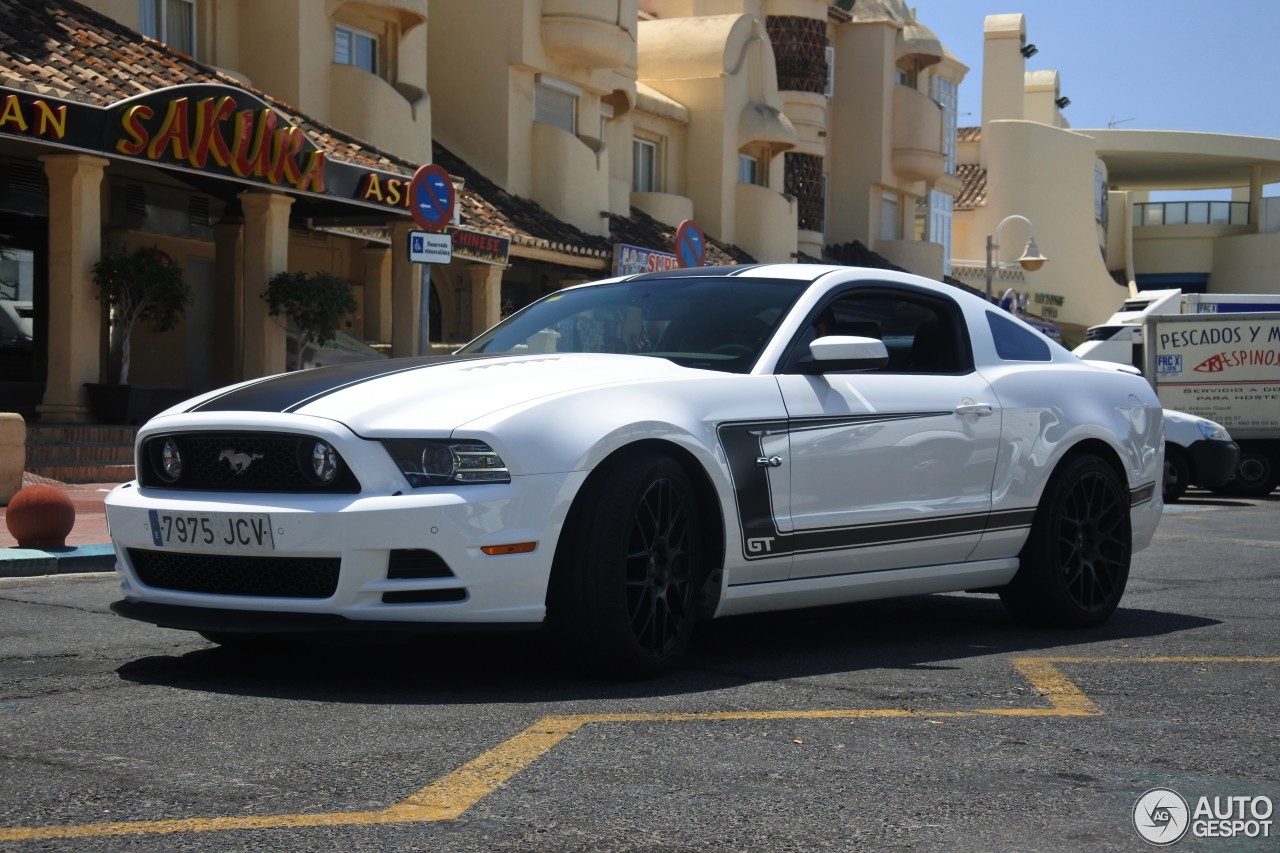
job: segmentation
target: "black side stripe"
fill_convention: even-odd
[[[435,356],[362,362],[293,372],[268,378],[248,386],[226,392],[188,410],[192,412],[233,411],[290,412],[318,399],[341,390],[383,377],[434,366],[476,359],[496,358],[500,355],[468,355],[464,356]]]
[[[1028,528],[1034,519],[1035,507],[1019,508],[930,518],[787,532],[778,531],[769,487],[767,469],[756,466],[755,460],[764,455],[763,438],[788,431],[788,425],[800,430],[824,428],[854,422],[878,422],[932,416],[936,413],[907,413],[884,415],[876,414],[734,423],[721,424],[717,431],[730,469],[743,539],[743,557],[748,560],[779,558],[801,553],[863,548],[975,535]]]

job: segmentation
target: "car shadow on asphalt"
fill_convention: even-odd
[[[758,682],[772,682],[879,669],[959,669],[967,659],[994,656],[1064,655],[1079,647],[1169,635],[1219,624],[1216,620],[1185,614],[1121,608],[1101,627],[1081,630],[1028,628],[1013,621],[993,595],[943,594],[737,617],[701,623],[686,657],[670,674],[652,680],[628,681],[582,673],[564,660],[555,644],[542,633],[439,635],[398,640],[350,637],[241,651],[213,646],[178,655],[152,656],[125,663],[116,670],[121,678],[134,683],[205,692],[314,701],[384,704],[512,704],[673,696],[723,690]]]

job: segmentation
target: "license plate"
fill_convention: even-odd
[[[185,550],[208,550],[250,552],[272,551],[275,547],[270,516],[266,514],[210,512],[185,513],[150,510],[149,517],[152,540],[156,546]]]

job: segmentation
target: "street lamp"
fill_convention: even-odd
[[[1041,268],[1049,259],[1040,252],[1034,238],[1034,224],[1024,216],[1014,214],[1004,218],[998,225],[993,235],[988,235],[986,241],[986,261],[985,272],[986,294],[988,301],[992,299],[993,280],[995,265],[998,261],[999,241],[1000,234],[1005,225],[1014,220],[1020,221],[1026,224],[1031,235],[1021,257],[1017,260],[1024,270],[1035,271]]]

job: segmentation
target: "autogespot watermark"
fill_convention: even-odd
[[[1164,846],[1176,843],[1189,833],[1196,838],[1264,838],[1272,836],[1274,804],[1268,796],[1198,796],[1193,807],[1177,792],[1167,788],[1154,788],[1143,794],[1134,805],[1133,824],[1140,836],[1154,845]]]

